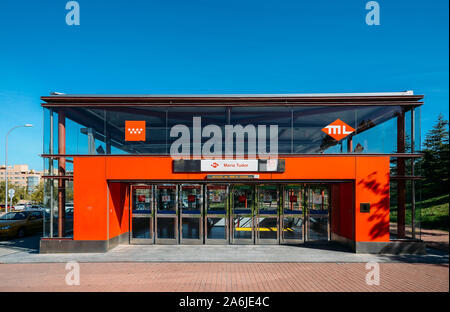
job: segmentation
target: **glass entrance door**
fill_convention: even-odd
[[[305,187],[298,185],[288,185],[283,187],[283,203],[281,219],[281,243],[286,244],[296,244],[304,242],[304,208],[306,203],[305,200]]]
[[[307,200],[308,204],[306,216],[307,218],[307,230],[306,232],[308,241],[328,241],[330,233],[329,228],[329,190],[328,185],[311,185],[308,190]]]
[[[169,184],[161,184],[155,186],[155,211],[156,209],[155,232],[156,236],[154,241],[158,244],[178,244],[178,214],[177,185]]]
[[[279,244],[279,193],[277,185],[259,185],[257,188],[257,202],[254,219],[255,227],[255,238],[257,244]]]
[[[153,198],[153,189],[151,185],[131,185],[131,220],[130,224],[131,228],[130,243],[135,244],[154,244],[154,221]]]
[[[206,186],[206,197],[205,229],[205,244],[227,244],[229,241],[229,231],[228,186],[224,185],[211,184]]]
[[[179,201],[180,213],[180,244],[203,244],[203,189],[202,185],[196,184],[182,184],[180,187]]]
[[[231,189],[231,194],[230,198],[231,204],[230,211],[231,209],[231,243],[236,244],[254,244],[254,213],[255,191],[253,185],[233,185]]]

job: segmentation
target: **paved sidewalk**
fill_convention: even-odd
[[[79,253],[41,254],[24,249],[17,248],[12,251],[2,252],[2,246],[0,250],[0,263],[53,263],[73,261],[89,263],[102,262],[233,262],[258,262],[283,263],[288,262],[351,263],[375,261],[380,262],[449,263],[449,257],[446,253],[430,249],[426,255],[390,255],[356,254],[351,252],[339,245],[322,244],[318,245],[303,245],[297,246],[275,245],[156,245],[121,245],[105,253]]]
[[[420,239],[424,241],[428,247],[438,249],[444,251],[449,252],[449,232],[441,230],[425,229],[421,228]],[[390,229],[391,237],[395,237],[396,233],[397,225],[394,223],[390,223]],[[405,233],[407,237],[412,237],[412,230],[411,226],[405,226]]]
[[[449,264],[441,264],[380,263],[380,285],[366,285],[366,276],[369,271],[363,263],[84,263],[80,264],[80,286],[67,286],[65,282],[67,271],[64,263],[53,263],[51,264],[0,264],[0,291],[87,291],[91,292],[104,291],[145,291],[168,292],[178,291],[209,292],[271,292],[275,291],[286,292],[326,292],[330,291],[349,292],[397,291],[402,292],[449,292]]]
[[[421,232],[421,239],[426,242],[427,246],[433,248],[449,252],[449,232],[438,230],[434,230],[422,229]]]

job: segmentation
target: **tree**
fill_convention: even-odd
[[[449,187],[448,172],[449,174],[449,132],[448,128],[449,122],[440,114],[436,123],[431,130],[427,134],[423,146],[423,150],[424,156],[420,162],[423,176],[424,176],[423,185],[423,193],[425,197],[447,194]]]
[[[13,189],[15,190],[15,194],[13,198],[12,203],[13,205],[17,204],[19,200],[29,200],[30,196],[27,191],[26,187],[21,186],[10,182],[8,182],[8,189]],[[3,205],[5,202],[5,182],[1,180],[0,185],[0,201]],[[10,204],[10,200],[8,196],[8,200]]]
[[[35,203],[43,203],[44,193],[44,182],[42,179],[39,184],[31,195],[31,200]]]
[[[4,181],[0,181],[0,202],[1,204],[5,204],[5,183]]]

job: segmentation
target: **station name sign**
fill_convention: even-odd
[[[207,179],[216,180],[237,180],[242,179],[246,180],[251,179],[258,179],[259,177],[259,175],[207,175]]]
[[[191,160],[180,159],[180,160],[173,160],[173,171],[176,172],[284,172],[285,168],[285,163],[284,159],[213,159]]]

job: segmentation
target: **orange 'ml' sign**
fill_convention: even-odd
[[[125,121],[125,141],[145,141],[146,139],[146,122],[144,121]]]
[[[321,130],[335,139],[335,140],[339,141],[341,140],[350,134],[355,131],[355,130],[344,122],[339,119],[338,119]]]

